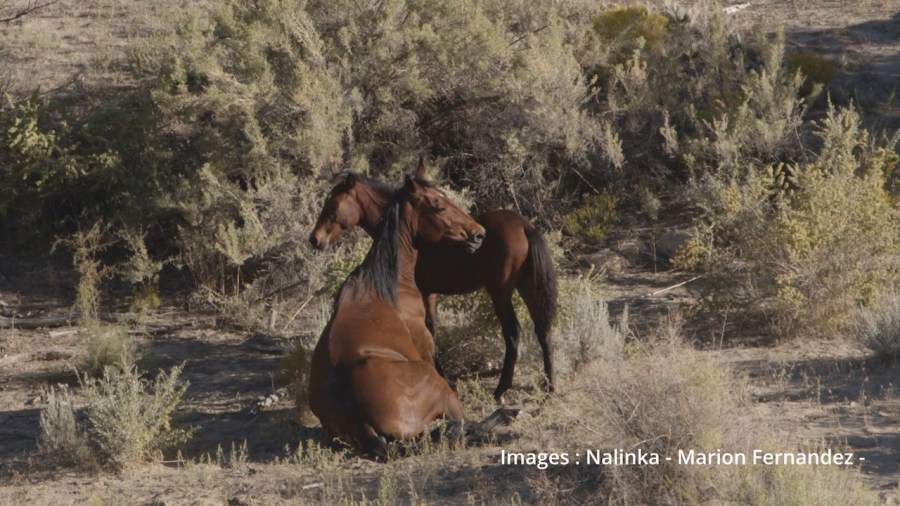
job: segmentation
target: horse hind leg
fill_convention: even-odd
[[[495,312],[501,324],[501,328],[506,348],[499,382],[494,394],[495,401],[502,403],[503,395],[512,387],[514,371],[517,362],[520,327],[512,302],[511,293],[500,293],[490,292]]]
[[[535,334],[542,349],[546,387],[549,392],[553,392],[555,388],[554,379],[552,342],[551,337],[552,326],[556,316],[558,300],[558,285],[556,272],[549,247],[543,237],[537,229],[529,228],[525,231],[528,242],[528,255],[522,267],[521,273],[516,284],[518,292],[522,296],[534,324]]]
[[[546,311],[535,299],[533,293],[529,290],[520,287],[518,291],[525,303],[534,324],[534,331],[540,345],[542,353],[544,372],[544,384],[547,391],[551,392],[555,391],[552,340],[552,320],[547,317]]]

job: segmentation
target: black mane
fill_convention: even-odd
[[[393,199],[386,212],[382,221],[382,231],[374,241],[364,261],[357,269],[356,274],[367,283],[373,287],[380,298],[391,303],[396,303],[396,298],[399,252],[399,243],[398,239],[400,218],[400,211],[406,199],[406,194],[399,190],[393,191]]]
[[[398,238],[401,213],[408,196],[404,190],[404,186],[394,187],[382,182],[348,171],[343,171],[334,178],[335,188],[346,182],[347,178],[351,174],[364,184],[391,196],[391,200],[380,225],[381,230],[361,265],[354,271],[353,276],[357,276],[373,287],[381,299],[394,304],[396,299],[399,252],[399,243]],[[418,178],[413,178],[418,185],[430,188],[434,187],[430,181]]]

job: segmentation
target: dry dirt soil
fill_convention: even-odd
[[[257,398],[271,393],[283,340],[216,328],[212,316],[186,312],[182,306],[164,306],[147,321],[148,333],[137,337],[144,351],[146,366],[156,368],[184,363],[184,378],[191,383],[177,421],[200,428],[183,452],[183,457],[114,474],[51,471],[35,462],[42,390],[53,384],[78,385],[73,370],[83,350],[75,328],[0,329],[0,504],[262,504],[325,501],[324,482],[349,476],[347,485],[373,498],[386,488],[405,488],[404,480],[419,480],[420,500],[439,503],[464,502],[470,494],[493,490],[497,498],[528,489],[518,472],[498,465],[499,444],[441,457],[440,465],[420,466],[417,459],[393,468],[397,473],[388,477],[377,464],[360,458],[339,458],[343,474],[328,475],[327,456],[319,456],[317,466],[283,463],[286,446],[295,448],[300,441],[323,441],[321,430],[297,423],[289,400],[253,417],[247,411]],[[868,359],[868,350],[847,341],[804,341],[777,345],[728,341],[732,325],[727,320],[688,331],[701,353],[708,353],[748,379],[753,413],[792,439],[827,439],[847,446],[866,460],[860,465],[865,480],[888,503],[896,504],[900,453],[900,368]],[[900,125],[900,107],[890,100],[900,84],[900,0],[846,2],[834,0],[750,0],[750,6],[733,15],[743,24],[784,25],[791,48],[817,50],[840,63],[834,91],[852,96],[876,121]],[[115,58],[124,38],[158,30],[166,9],[191,9],[204,2],[140,2],[65,0],[56,5],[0,27],[0,39],[12,65],[9,90],[38,85],[44,91],[77,84],[85,75],[114,74],[106,65]],[[630,308],[630,321],[638,333],[691,298],[691,284],[650,296],[654,292],[689,278],[654,267],[646,258],[647,231],[626,232],[610,254],[608,285],[611,313],[616,319],[626,303]],[[0,309],[25,317],[69,314],[75,275],[67,269],[0,255]],[[246,442],[246,457],[222,464],[215,462],[218,449],[224,449],[226,462],[231,447]],[[0,2],[0,15],[24,2]]]

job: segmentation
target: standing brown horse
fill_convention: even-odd
[[[403,439],[420,435],[433,420],[443,417],[462,421],[463,411],[456,394],[434,366],[434,339],[425,324],[425,307],[414,277],[418,247],[443,241],[458,243],[470,252],[476,251],[484,239],[484,228],[425,181],[407,177],[404,186],[386,203],[381,234],[374,242],[365,260],[347,279],[336,297],[332,316],[318,342],[313,355],[310,377],[310,408],[331,436],[346,436],[365,452],[385,457],[386,438]]]
[[[500,380],[494,394],[496,400],[501,401],[504,393],[511,387],[518,354],[519,325],[512,301],[513,290],[518,290],[528,309],[542,350],[546,385],[549,391],[554,390],[551,337],[551,328],[557,309],[557,279],[549,249],[540,232],[524,217],[507,209],[485,212],[475,219],[487,230],[483,246],[473,254],[447,244],[424,245],[420,250],[415,272],[416,282],[426,300],[426,324],[433,335],[437,308],[436,294],[458,295],[473,292],[483,287],[487,290],[500,323],[506,348]],[[324,204],[316,225],[309,237],[311,244],[320,249],[335,241],[347,230],[359,224],[372,238],[378,237],[394,189],[384,184],[367,180],[351,172],[344,172],[337,177],[337,181]],[[424,167],[420,161],[417,176],[423,175]]]

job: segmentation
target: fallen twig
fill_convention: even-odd
[[[703,277],[703,275],[698,275],[683,282],[664,288],[643,296],[640,298],[646,298],[651,297],[670,290],[684,285]]]
[[[726,15],[733,14],[749,7],[752,5],[749,2],[726,7],[723,10]]]

